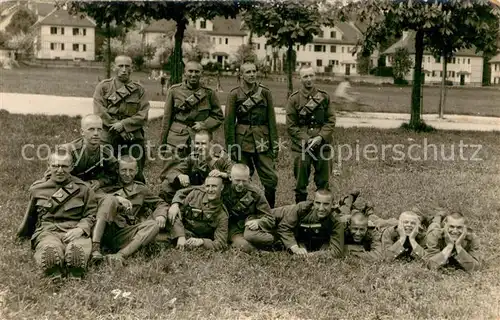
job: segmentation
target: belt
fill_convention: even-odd
[[[266,121],[256,121],[250,120],[244,119],[246,120],[238,120],[237,124],[247,125],[254,126],[264,125],[267,126],[268,124],[268,122]]]
[[[177,122],[181,124],[185,125],[189,127],[192,127],[195,123],[195,121],[193,120],[185,121],[181,121],[177,119],[174,119],[174,122]]]

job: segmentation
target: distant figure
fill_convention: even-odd
[[[352,88],[349,81],[348,77],[344,77],[344,79],[337,87],[334,94],[335,96],[336,97],[341,99],[346,100],[349,102],[354,102],[358,99],[354,97],[348,92],[351,88]]]
[[[162,96],[165,95],[165,90],[166,86],[168,89],[168,80],[166,75],[162,74],[160,77],[161,90],[161,94]]]

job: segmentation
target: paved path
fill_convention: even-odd
[[[12,113],[31,114],[65,115],[72,116],[83,115],[92,113],[92,98],[76,97],[67,97],[32,94],[1,93],[0,104],[0,109],[4,109]],[[433,114],[425,114],[423,117],[426,123],[438,129],[447,130],[499,131],[500,131],[500,118],[459,115],[445,115],[445,119],[439,119],[437,115]],[[388,113],[346,112],[340,111],[337,116],[337,127],[365,127],[388,128],[397,128],[404,122],[409,122],[410,114]],[[149,115],[150,120],[163,116],[163,101],[151,101],[151,107]],[[283,109],[277,108],[276,110],[278,123],[285,123],[285,114]]]

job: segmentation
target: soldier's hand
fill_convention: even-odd
[[[120,196],[115,196],[119,202],[125,209],[126,211],[130,211],[132,208],[132,203],[127,199]]]
[[[184,250],[184,248],[186,244],[186,238],[184,237],[179,237],[177,241],[177,245],[176,248],[180,250]]]
[[[159,216],[155,218],[156,222],[157,222],[160,229],[164,229],[166,224],[166,218],[162,216]]]
[[[462,245],[467,233],[467,231],[465,228],[462,232],[462,233],[455,242],[455,245],[456,247],[461,246],[462,248]]]
[[[178,203],[175,203],[169,208],[168,213],[168,220],[171,222],[169,223],[173,223],[178,214],[179,214],[180,210]]]
[[[181,174],[177,176],[177,177],[182,187],[188,187],[190,183],[189,175]]]
[[[195,123],[192,128],[196,131],[204,130],[207,129],[204,123],[199,121],[195,122]]]
[[[443,235],[446,245],[452,245],[450,246],[454,245],[454,241],[452,240],[450,235],[446,227],[445,229],[444,227],[443,231]]]
[[[91,189],[95,191],[95,190],[99,189],[101,185],[100,182],[101,181],[96,180],[92,180],[91,179],[90,184]]]
[[[202,246],[204,242],[203,239],[195,238],[189,238],[186,242],[186,246],[194,247],[198,247]]]
[[[251,220],[246,222],[245,225],[249,230],[258,230],[259,228],[259,220],[257,219],[253,220]]]
[[[120,121],[117,122],[111,125],[110,129],[119,132],[123,131],[124,127],[123,123]]]
[[[299,247],[298,245],[295,245],[290,248],[290,249],[294,254],[302,256],[308,254],[307,250],[304,248]]]
[[[313,138],[311,138],[308,140],[308,144],[309,148],[313,148],[318,145],[322,142],[322,138],[321,136],[317,136]]]
[[[415,240],[419,232],[420,226],[418,223],[414,228],[409,236],[410,240]]]
[[[64,236],[62,241],[68,243],[80,237],[84,234],[84,231],[80,228],[76,228],[69,230]]]
[[[219,177],[224,178],[222,179],[228,178],[228,174],[224,172],[222,172],[216,169],[215,169],[211,171],[210,170],[209,177]]]
[[[399,239],[404,239],[402,240],[406,239],[406,235],[407,236],[403,226],[401,222],[399,221],[398,223],[397,230],[399,237]]]

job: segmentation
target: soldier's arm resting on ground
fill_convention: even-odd
[[[413,240],[410,240],[411,246],[412,244],[412,249],[411,256],[416,259],[423,259],[426,253],[425,249],[418,243],[416,239]]]
[[[126,132],[133,132],[142,128],[146,123],[148,119],[148,115],[150,107],[150,104],[145,93],[144,88],[139,88],[140,92],[140,100],[139,104],[140,104],[139,108],[136,114],[130,117],[123,119],[122,123]]]
[[[203,122],[206,129],[213,132],[220,127],[224,120],[224,116],[218,97],[214,91],[210,90],[208,98],[210,107],[210,114],[208,118]]]
[[[327,122],[323,125],[319,134],[323,139],[324,142],[330,142],[335,128],[336,122],[336,117],[334,104],[332,102],[329,96],[326,97],[327,101],[325,102],[327,105],[327,111],[326,109]]]
[[[392,238],[392,234],[393,228],[389,227],[384,230],[382,234],[382,245],[383,253],[386,259],[390,260],[394,260],[398,258],[405,250],[404,245],[404,239],[399,239],[394,242]]]
[[[228,214],[226,209],[223,205],[220,210],[217,214],[217,226],[214,233],[214,240],[209,239],[205,238],[203,239],[204,245],[203,243],[204,248],[220,251],[227,248],[228,228]]]
[[[118,121],[118,120],[113,118],[107,111],[106,105],[107,105],[106,101],[104,97],[103,86],[104,86],[104,82],[100,82],[96,87],[93,97],[93,108],[94,114],[100,116],[103,122],[103,125],[108,127]]]
[[[275,221],[274,217],[271,212],[271,208],[262,192],[259,192],[259,194],[256,205],[257,216],[259,217],[259,226],[261,230],[269,231],[273,230],[275,225]]]
[[[236,110],[235,106],[237,98],[236,92],[230,92],[227,98],[227,102],[225,112],[225,119],[224,126],[225,140],[227,151],[230,152],[230,146],[235,144],[235,138],[236,116]]]
[[[292,95],[288,100],[286,104],[286,124],[287,130],[293,141],[294,140],[303,141],[307,142],[309,139],[309,135],[302,131],[301,131],[298,120],[298,112],[295,107],[295,103]]]
[[[332,228],[332,232],[330,236],[329,245],[329,249],[333,254],[336,257],[340,257],[343,255],[344,247],[344,232],[345,228],[344,224],[339,221],[336,218],[332,217],[331,218],[333,222]]]
[[[161,144],[165,144],[167,143],[170,127],[173,121],[173,115],[174,99],[172,90],[171,88],[166,91],[168,92],[167,93],[164,108],[164,115],[162,121],[161,139],[160,137]]]
[[[442,229],[434,229],[426,234],[426,253],[424,257],[426,264],[429,269],[438,269],[446,265],[451,254],[453,249],[453,245],[446,245],[442,250],[440,247],[440,240],[442,237]]]
[[[470,239],[469,245],[467,246],[467,250],[461,245],[456,246],[457,254],[455,258],[460,265],[467,271],[473,271],[479,269],[481,264],[479,254],[479,241],[475,235],[471,234]]]
[[[27,207],[22,221],[16,233],[17,237],[22,238],[30,238],[34,232],[38,219],[38,214],[36,208],[36,199],[30,193],[30,199]]]
[[[287,205],[279,208],[275,208],[273,212],[275,216],[282,217],[278,225],[277,230],[279,237],[287,250],[294,246],[297,246],[297,243],[294,230],[299,222],[298,215],[298,209],[299,209],[297,205]]]
[[[276,116],[272,95],[270,91],[265,91],[265,97],[267,101],[268,109],[269,132],[269,140],[271,145],[268,147],[271,149],[274,158],[278,158],[279,146],[279,139],[277,127]]]
[[[84,231],[85,235],[90,236],[96,220],[96,216],[97,212],[98,204],[97,198],[95,192],[90,188],[86,191],[85,198],[85,202],[83,218],[79,222],[77,225],[77,228],[81,228]]]

